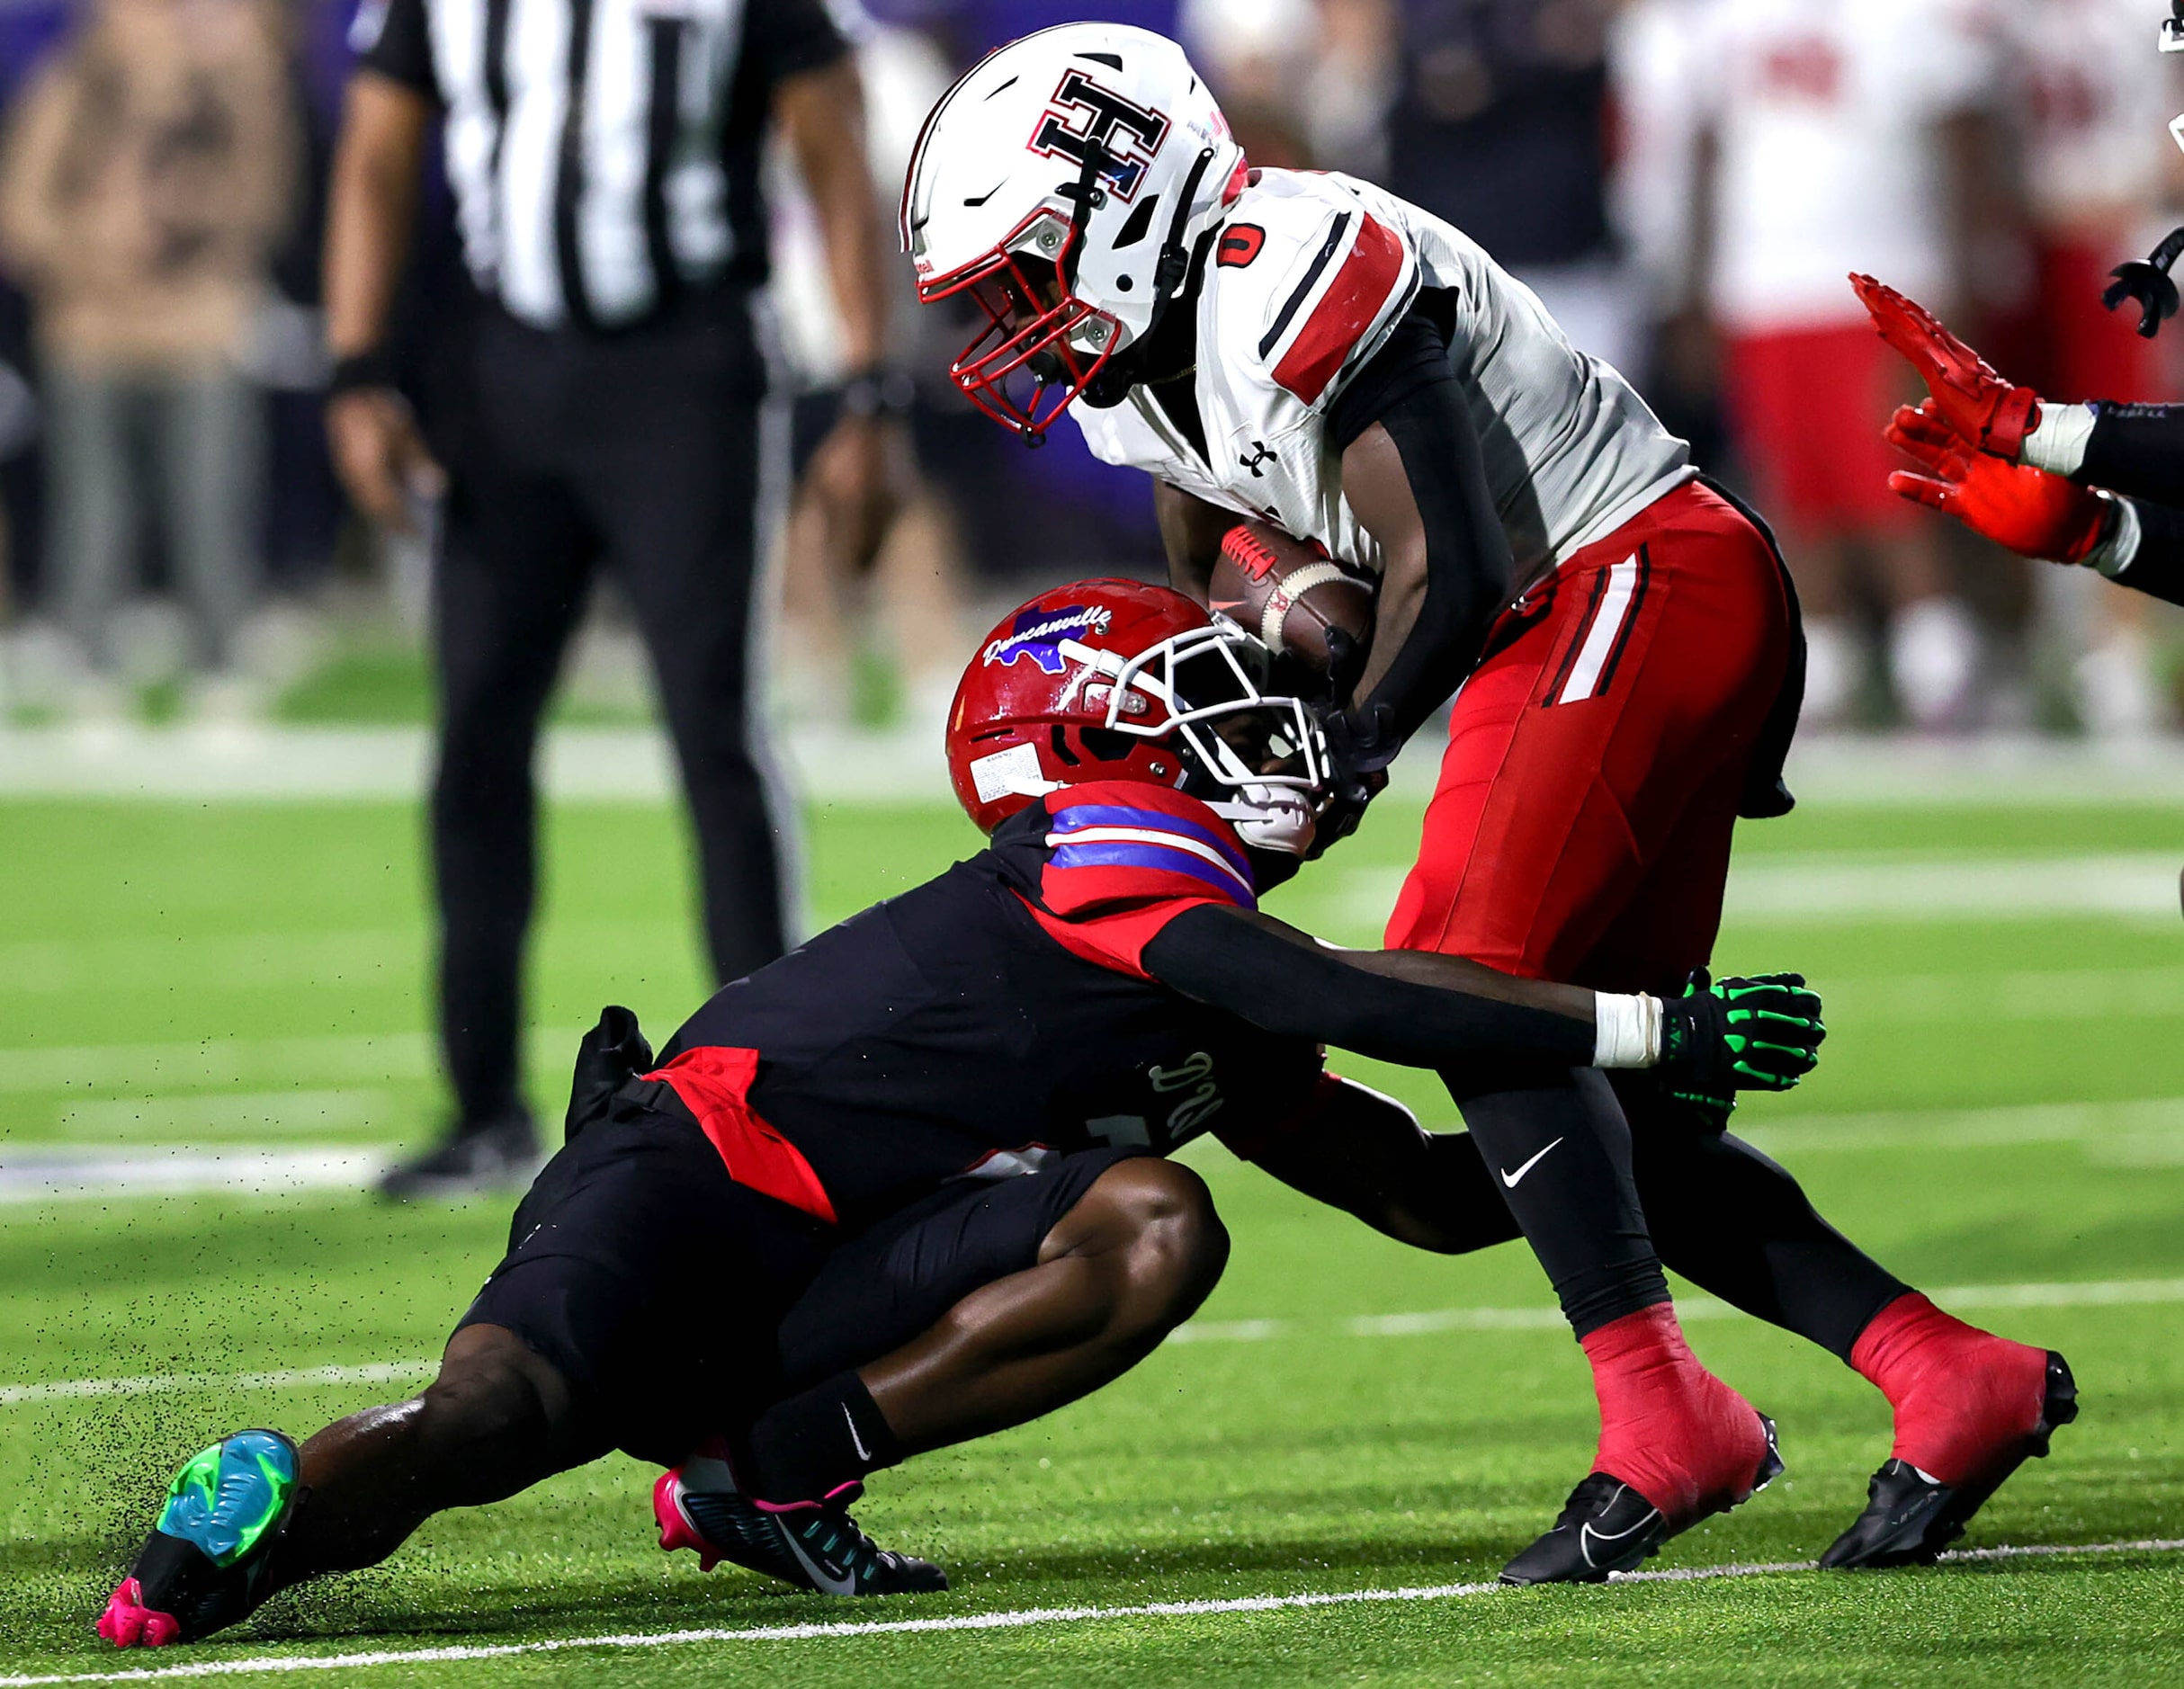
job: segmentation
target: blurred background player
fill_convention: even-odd
[[[1614,249],[1607,209],[1607,29],[1614,8],[1607,0],[1403,0],[1399,6],[1402,50],[1399,91],[1388,116],[1386,185],[1399,196],[1464,230],[1535,291],[1577,346],[1621,369],[1639,363],[1636,303]]]
[[[1929,294],[1984,306],[2009,280],[2009,196],[2001,178],[2005,61],[1987,22],[1960,0],[1636,0],[1618,37],[1618,83],[1639,201],[1629,219],[1661,312],[1720,361],[1720,382],[1743,469],[1780,535],[1803,598],[1810,650],[1804,719],[1821,727],[1851,715],[1863,684],[1858,606],[1869,595],[1884,617],[1887,675],[1904,718],[1920,728],[1969,726],[1981,655],[1979,627],[1954,591],[1937,535],[1885,493],[1886,451],[1871,430],[1900,396],[1898,373],[1875,341],[1840,278],[1873,253]]]
[[[413,525],[420,504],[445,496],[432,616],[442,739],[432,806],[442,1040],[459,1112],[446,1142],[387,1176],[390,1194],[501,1182],[527,1173],[540,1145],[519,1083],[520,969],[535,888],[533,750],[541,717],[596,568],[613,570],[649,646],[694,821],[710,958],[718,979],[738,978],[783,951],[788,818],[773,791],[752,693],[755,582],[773,513],[761,414],[767,377],[751,304],[767,277],[766,225],[757,177],[765,131],[778,121],[808,182],[824,233],[850,374],[876,374],[884,324],[876,206],[864,158],[859,84],[846,43],[817,0],[756,0],[742,9],[595,10],[589,0],[506,7],[482,0],[377,0],[357,16],[358,60],[335,165],[326,264],[327,342],[336,362],[327,419],[337,469],[358,506],[383,526]],[[430,452],[395,381],[389,321],[434,115],[439,113],[475,299],[462,301]],[[882,496],[881,443],[872,416],[845,415],[827,445],[855,498]]]
[[[47,61],[14,110],[0,168],[0,249],[31,296],[42,381],[51,567],[47,587],[83,666],[71,702],[103,715],[122,709],[117,613],[153,539],[188,609],[192,708],[215,717],[250,711],[253,700],[235,667],[236,640],[259,588],[259,516],[264,496],[264,417],[246,369],[271,258],[296,194],[297,144],[286,91],[282,11],[272,0],[213,0],[186,8],[164,0],[97,0],[77,35]]]
[[[774,689],[792,719],[837,726],[882,724],[899,712],[928,734],[938,734],[956,679],[954,657],[966,634],[958,616],[962,591],[962,540],[948,489],[919,471],[916,433],[930,413],[913,374],[926,330],[908,276],[891,266],[885,277],[891,297],[885,362],[855,370],[833,288],[824,227],[785,144],[771,147],[765,174],[773,222],[774,296],[794,396],[791,408],[794,490],[778,542],[782,598]],[[875,20],[851,4],[828,8],[851,38],[865,99],[867,156],[878,203],[892,201],[925,114],[950,81],[949,62],[928,35]],[[852,441],[834,430],[845,414],[867,419],[881,431],[882,496],[873,496]]]

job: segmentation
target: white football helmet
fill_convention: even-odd
[[[981,308],[985,325],[952,366],[950,376],[972,402],[1034,442],[1115,355],[1146,337],[1187,281],[1194,247],[1245,186],[1246,163],[1215,101],[1174,41],[1135,27],[1087,22],[1050,27],[998,49],[966,73],[933,108],[911,156],[901,204],[900,237],[915,265],[920,299],[929,302],[967,291]]]
[[[2171,0],[2171,16],[2162,23],[2159,40],[2160,50],[2165,54],[2184,53],[2184,0]],[[2170,130],[2180,147],[2184,149],[2184,115],[2171,121]]]

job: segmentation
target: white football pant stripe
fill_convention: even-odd
[[[1636,554],[1610,567],[1608,582],[1577,660],[1556,702],[1565,703],[1591,698],[1633,604],[1638,569]]]

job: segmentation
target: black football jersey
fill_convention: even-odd
[[[1194,798],[1132,782],[1070,787],[1031,806],[998,829],[989,849],[909,892],[866,910],[709,999],[659,1054],[663,1065],[704,1046],[758,1052],[748,1107],[806,1159],[843,1224],[863,1224],[952,1178],[1027,1172],[1046,1157],[1097,1146],[1138,1145],[1163,1154],[1203,1133],[1254,1139],[1308,1105],[1320,1071],[1321,1050],[1180,996],[1143,973],[1141,949],[1178,912],[1204,902],[1257,907],[1249,859],[1227,825]]]

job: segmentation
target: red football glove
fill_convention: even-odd
[[[1849,280],[1885,342],[1913,365],[1929,389],[1942,416],[1957,433],[1979,449],[2015,461],[2026,433],[2038,424],[2042,409],[2035,390],[2009,383],[1921,306],[1870,276],[1854,273]]]
[[[2102,541],[2109,506],[2093,493],[2063,477],[2010,463],[1988,453],[1974,451],[1944,418],[1935,399],[1918,407],[1899,407],[1885,433],[1889,442],[1929,471],[1923,475],[1902,470],[1892,472],[1887,485],[1898,496],[1954,516],[1972,530],[2021,555],[2037,559],[2075,564],[2082,561]]]

